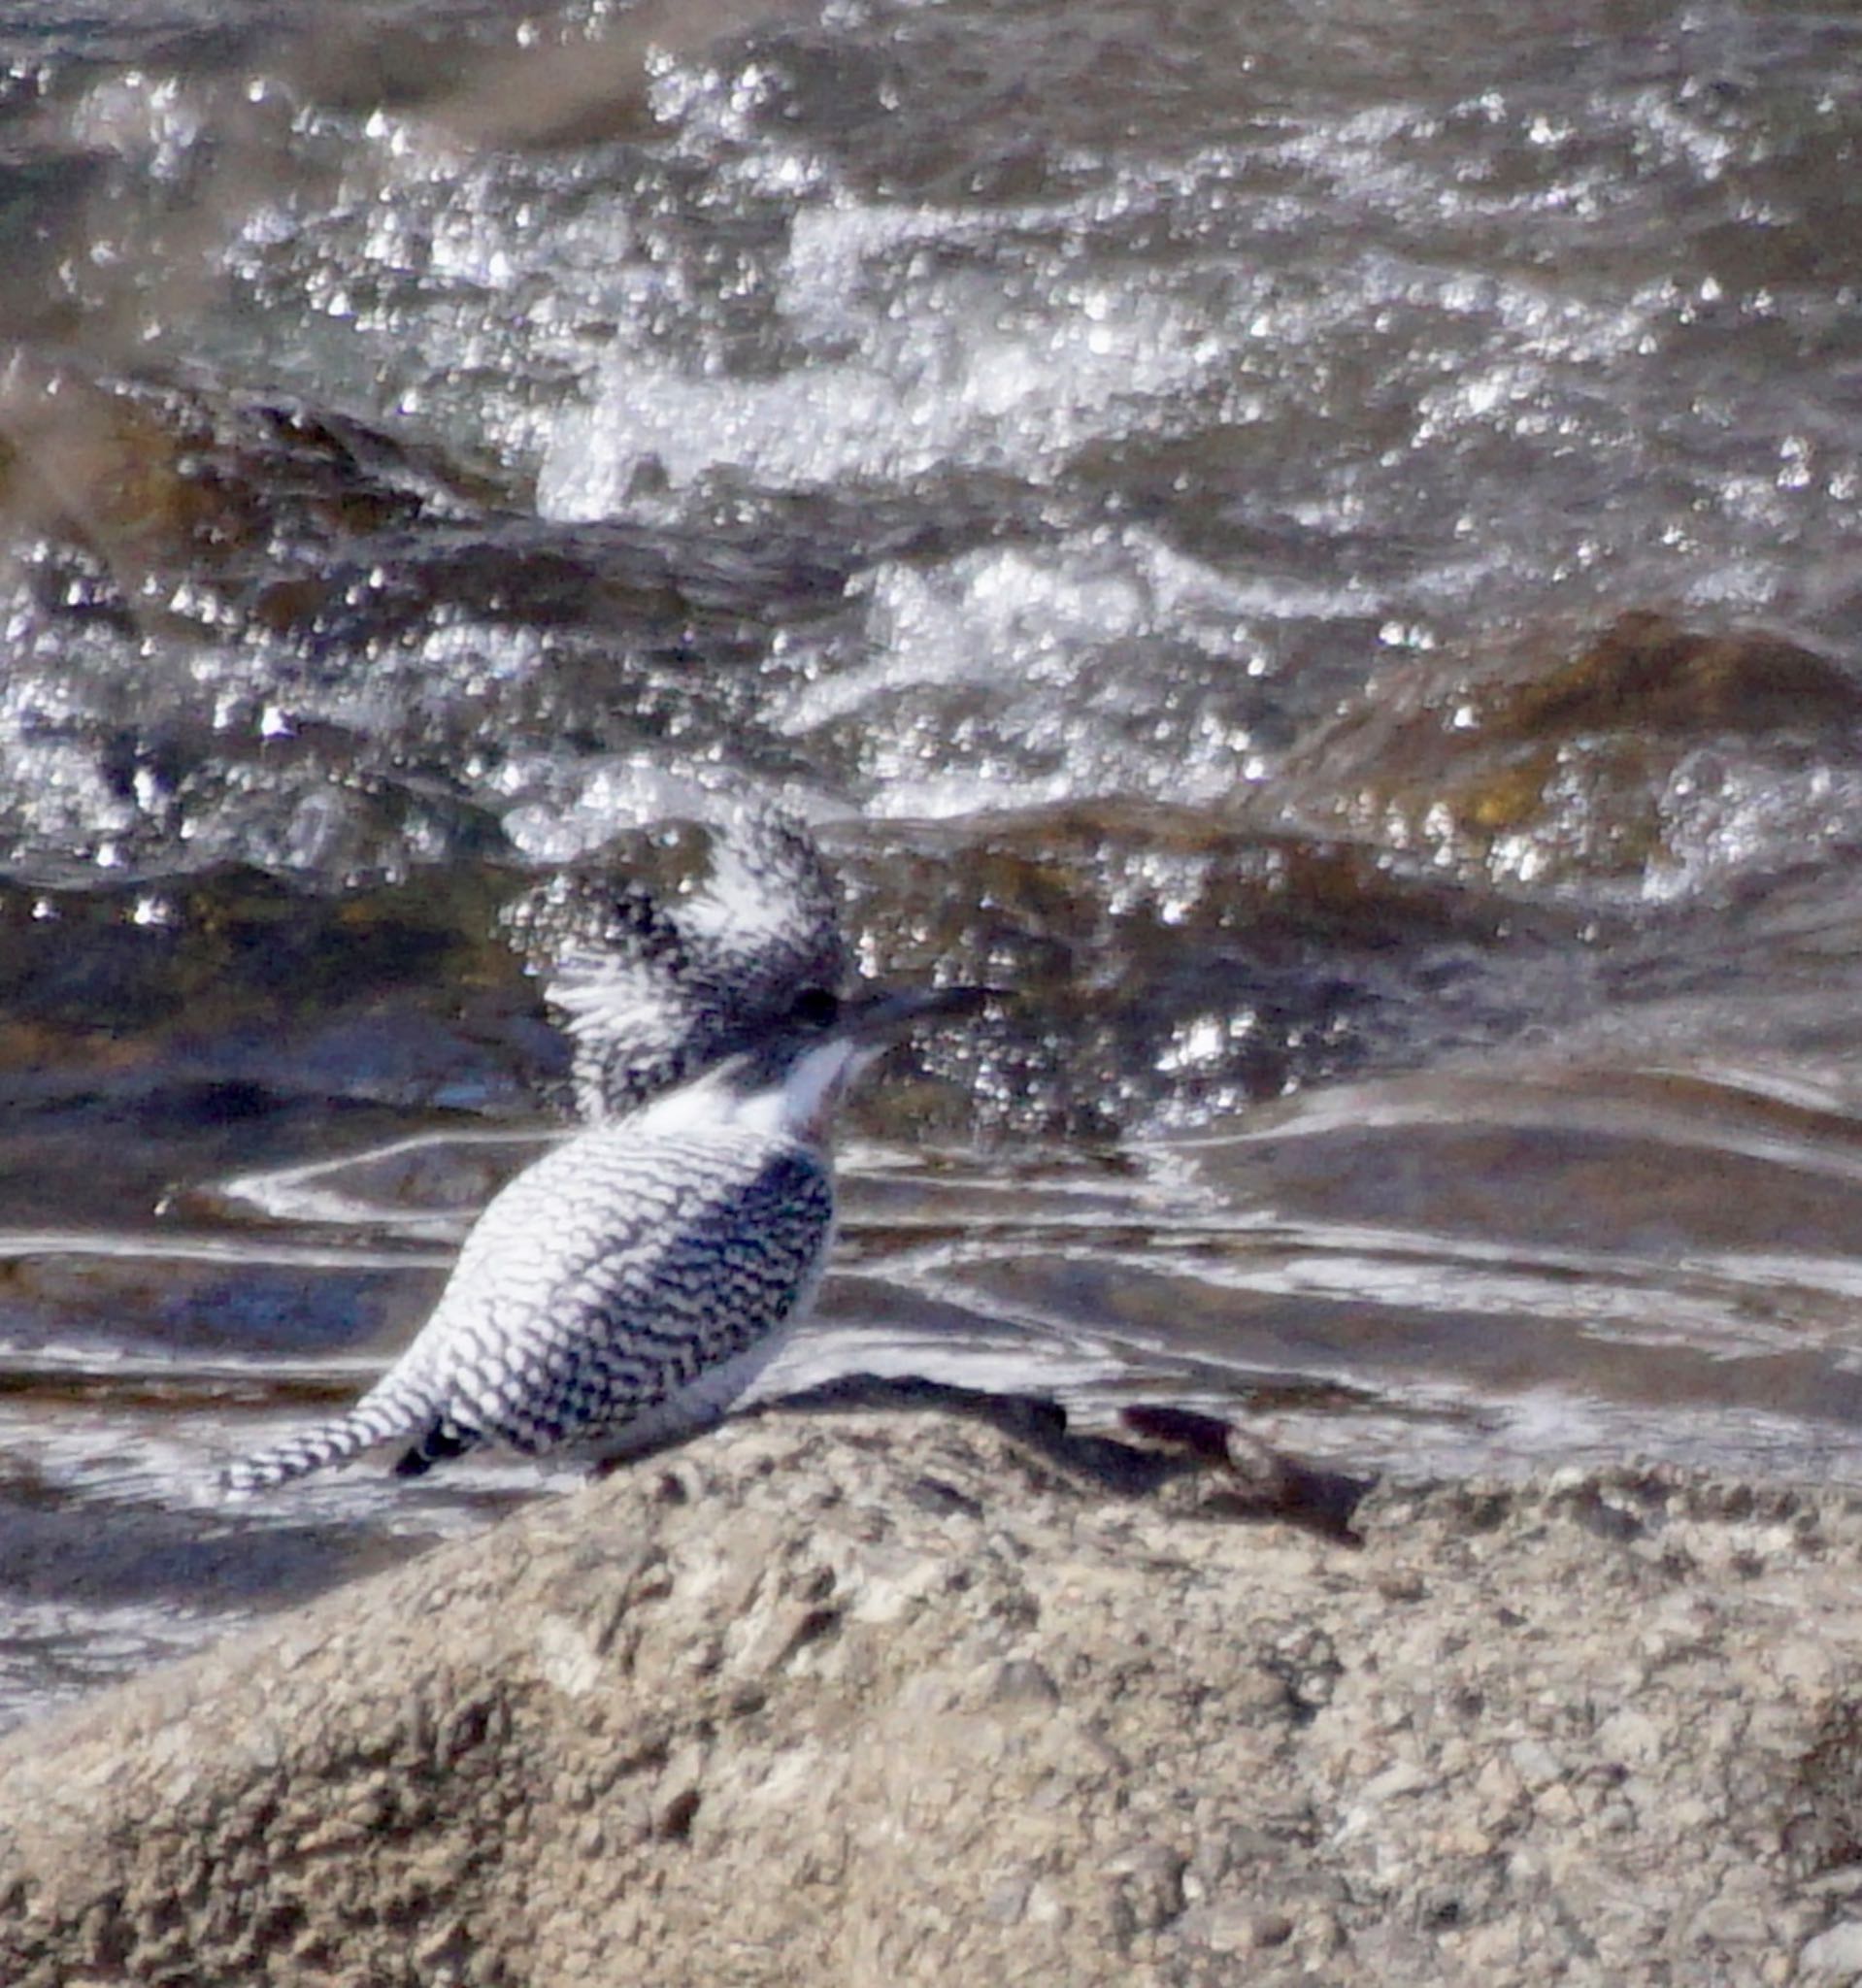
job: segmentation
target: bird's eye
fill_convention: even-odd
[[[792,1020],[805,1026],[827,1029],[838,1019],[841,1004],[832,990],[816,986],[804,989],[796,996],[790,1011]]]

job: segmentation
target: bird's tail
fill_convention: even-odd
[[[260,1492],[345,1462],[381,1443],[421,1433],[432,1418],[424,1405],[407,1398],[380,1399],[369,1395],[346,1415],[309,1429],[283,1442],[225,1467],[219,1474],[220,1490],[236,1497]]]

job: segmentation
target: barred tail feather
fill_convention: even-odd
[[[219,1474],[220,1489],[235,1497],[269,1490],[320,1470],[344,1463],[382,1442],[417,1433],[428,1420],[429,1411],[411,1400],[380,1401],[365,1397],[350,1412],[225,1467]]]

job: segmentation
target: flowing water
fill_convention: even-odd
[[[524,896],[559,868],[681,878],[717,789],[753,782],[818,825],[873,974],[981,976],[1022,997],[975,1028],[914,1045],[854,1114],[839,1268],[789,1377],[856,1366],[1057,1391],[1088,1417],[1140,1398],[1212,1407],[1304,1451],[1400,1474],[1638,1455],[1862,1483],[1862,17],[1760,0],[1249,7],[1149,0],[697,0],[697,4],[159,0],[72,10],[0,3],[0,1713],[17,1716],[536,1495],[527,1469],[463,1468],[410,1488],[356,1472],[233,1508],[206,1489],[217,1463],[350,1396],[419,1323],[473,1209],[561,1122],[565,1058],[524,957]]]

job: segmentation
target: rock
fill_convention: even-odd
[[[1002,1431],[952,1418],[857,1412],[748,1419],[682,1452],[674,1499],[662,1465],[570,1494],[0,1741],[0,1979],[17,1988],[81,1983],[482,1984],[927,1982],[1182,1984],[1247,1978],[1541,1983],[1776,1978],[1846,1979],[1862,1968],[1862,1923],[1839,1918],[1856,1888],[1862,1517],[1835,1494],[1746,1497],[1674,1474],[1503,1486],[1379,1490],[1355,1513],[1362,1544],[1278,1522],[1238,1522],[1216,1480],[1175,1479],[1143,1498],[1063,1477]],[[1585,1514],[1613,1500],[1635,1506],[1634,1537],[1600,1532]],[[927,1477],[953,1489],[940,1502],[908,1495]]]
[[[1140,1113],[1167,1074],[1173,1094],[1214,1111],[1279,1095],[1321,1076],[1358,1067],[1395,991],[1435,971],[1446,945],[1468,959],[1541,932],[1538,918],[1436,878],[1399,874],[1378,851],[1327,837],[1289,836],[1275,825],[1214,819],[1207,810],[1119,800],[944,822],[889,823],[835,849],[849,895],[849,933],[903,979],[937,969],[1017,989],[1016,1011],[1000,1016],[961,1096],[966,1125],[982,1105],[1029,1129],[1098,1136]]]
[[[1766,788],[1775,820],[1788,806],[1792,824],[1764,853],[1779,861],[1791,834],[1808,831],[1833,766],[1854,770],[1862,732],[1862,690],[1842,663],[1757,628],[1690,629],[1654,611],[1627,612],[1568,653],[1535,641],[1510,656],[1459,659],[1446,652],[1388,676],[1294,746],[1276,788],[1293,820],[1388,851],[1425,870],[1537,890],[1669,872],[1712,840],[1749,782]],[[1759,837],[1717,851],[1715,865],[1751,871]],[[1809,754],[1829,756],[1800,788],[1791,775]]]
[[[1838,1981],[1848,1982],[1862,1974],[1862,1921],[1844,1919],[1805,1943],[1799,1957],[1799,1975],[1807,1982]]]

